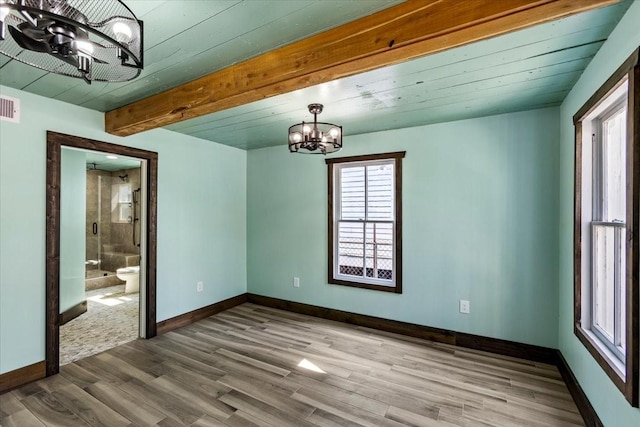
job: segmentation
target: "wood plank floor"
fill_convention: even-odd
[[[60,374],[0,395],[0,426],[13,426],[227,426],[571,426],[584,424],[556,368],[552,366],[460,348],[343,324],[246,303],[186,327],[149,340],[138,340],[62,367]]]

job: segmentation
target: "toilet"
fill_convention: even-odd
[[[125,293],[132,293],[139,292],[139,266],[131,266],[129,267],[119,268],[116,272],[116,276],[121,280],[126,281],[125,288]]]

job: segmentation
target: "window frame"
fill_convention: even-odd
[[[574,240],[574,333],[633,407],[638,407],[639,337],[639,258],[640,199],[640,49],[636,49],[631,55],[574,115],[575,137]],[[588,117],[626,81],[627,85],[626,192],[626,250],[624,278],[626,286],[625,298],[626,348],[623,363],[615,360],[620,356],[610,349],[609,344],[594,332],[592,315],[595,298],[593,294],[593,251],[595,247],[590,236],[583,236],[583,228],[588,221],[590,231],[593,223],[597,225],[600,212],[595,212],[593,198],[600,196],[601,176],[593,177],[601,172],[601,167],[591,171],[590,197],[593,213],[583,216],[583,190],[587,188],[583,182],[583,167],[583,163],[593,159],[583,159],[583,122],[597,126],[600,133],[600,120],[619,107],[616,100],[596,117]],[[583,255],[586,251],[589,255],[589,272],[583,271]],[[591,152],[600,146],[594,147],[592,142]]]
[[[628,83],[627,85],[626,97],[621,94],[611,101],[610,105],[591,120],[591,131],[593,135],[592,146],[593,156],[592,165],[592,217],[590,222],[591,238],[591,285],[590,330],[611,353],[626,365],[625,354],[622,347],[617,344],[622,341],[622,334],[623,322],[620,322],[622,291],[625,273],[620,270],[621,256],[619,248],[620,242],[624,242],[624,235],[626,231],[626,223],[610,217],[607,200],[609,183],[608,178],[609,163],[607,155],[609,141],[605,140],[603,129],[605,123],[623,112],[626,120],[627,115],[625,98],[628,98]],[[594,261],[596,257],[597,249],[595,242],[596,230],[608,227],[613,229],[614,250],[613,319],[614,317],[613,336],[610,340],[607,332],[595,320],[598,300],[594,282],[598,274],[598,266]],[[616,89],[628,82],[627,77],[623,77],[620,85]],[[615,90],[611,94],[602,98],[602,100],[607,99],[614,94]],[[628,154],[625,146],[625,159]]]
[[[407,152],[401,152],[364,155],[326,159],[328,177],[328,283],[333,284],[396,293],[402,293],[402,160]],[[340,170],[335,166],[351,163],[363,164],[363,165],[379,163],[385,161],[394,161],[394,173],[393,180],[394,189],[393,250],[394,254],[393,261],[393,282],[391,286],[375,283],[375,280],[365,280],[354,276],[354,280],[348,279],[343,275],[335,275],[337,247],[337,240],[335,234],[339,223],[336,219],[336,207],[340,205],[335,199],[336,192],[335,187],[339,182],[334,175],[336,170]],[[378,222],[374,220],[364,220],[363,223]]]

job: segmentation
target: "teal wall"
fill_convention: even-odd
[[[86,156],[85,152],[71,149],[63,149],[61,154],[60,239],[60,314],[85,300],[85,276],[86,240]]]
[[[1,86],[0,93],[22,99],[22,124],[0,122],[0,374],[44,359],[45,289],[45,131],[51,130],[159,152],[158,237],[158,322],[246,291],[300,302],[503,339],[559,348],[606,426],[640,425],[640,410],[632,408],[573,334],[573,195],[574,149],[572,115],[640,43],[640,1],[635,1],[560,107],[349,137],[340,156],[407,150],[404,166],[404,293],[399,295],[327,285],[326,166],[321,156],[290,155],[284,146],[246,152],[159,129],[123,139],[103,133],[103,114]],[[471,315],[458,314],[458,299],[471,300]],[[301,277],[301,288],[292,288],[292,276]],[[206,291],[196,294],[195,283],[202,280]]]
[[[285,146],[249,151],[247,170],[248,291],[257,294],[391,319],[556,348],[558,313],[557,297],[558,109],[552,108],[362,135],[346,137],[340,156],[407,150],[403,165],[403,295],[327,284],[327,167],[322,156],[290,154]],[[467,315],[458,312],[459,299],[470,299],[471,313]],[[293,276],[300,277],[301,288],[292,288]]]
[[[559,303],[560,311],[559,334],[559,347],[561,351],[598,414],[606,426],[640,426],[640,410],[631,407],[620,392],[575,336],[573,331],[573,208],[574,174],[574,130],[572,118],[574,114],[640,44],[640,32],[637,27],[640,20],[640,1],[634,1],[629,9],[566,98],[561,107],[560,175],[559,238]]]
[[[104,114],[1,86],[0,93],[21,99],[21,124],[0,122],[0,374],[44,360],[45,334],[45,243],[46,131],[50,130],[154,151],[158,153],[157,321],[161,321],[242,293],[246,290],[246,152],[195,138],[160,129],[125,138],[104,134]],[[196,281],[204,281],[204,292],[196,293]]]

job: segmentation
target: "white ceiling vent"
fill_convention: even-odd
[[[18,123],[20,122],[20,100],[16,98],[9,97],[1,94],[0,99],[0,120]]]

